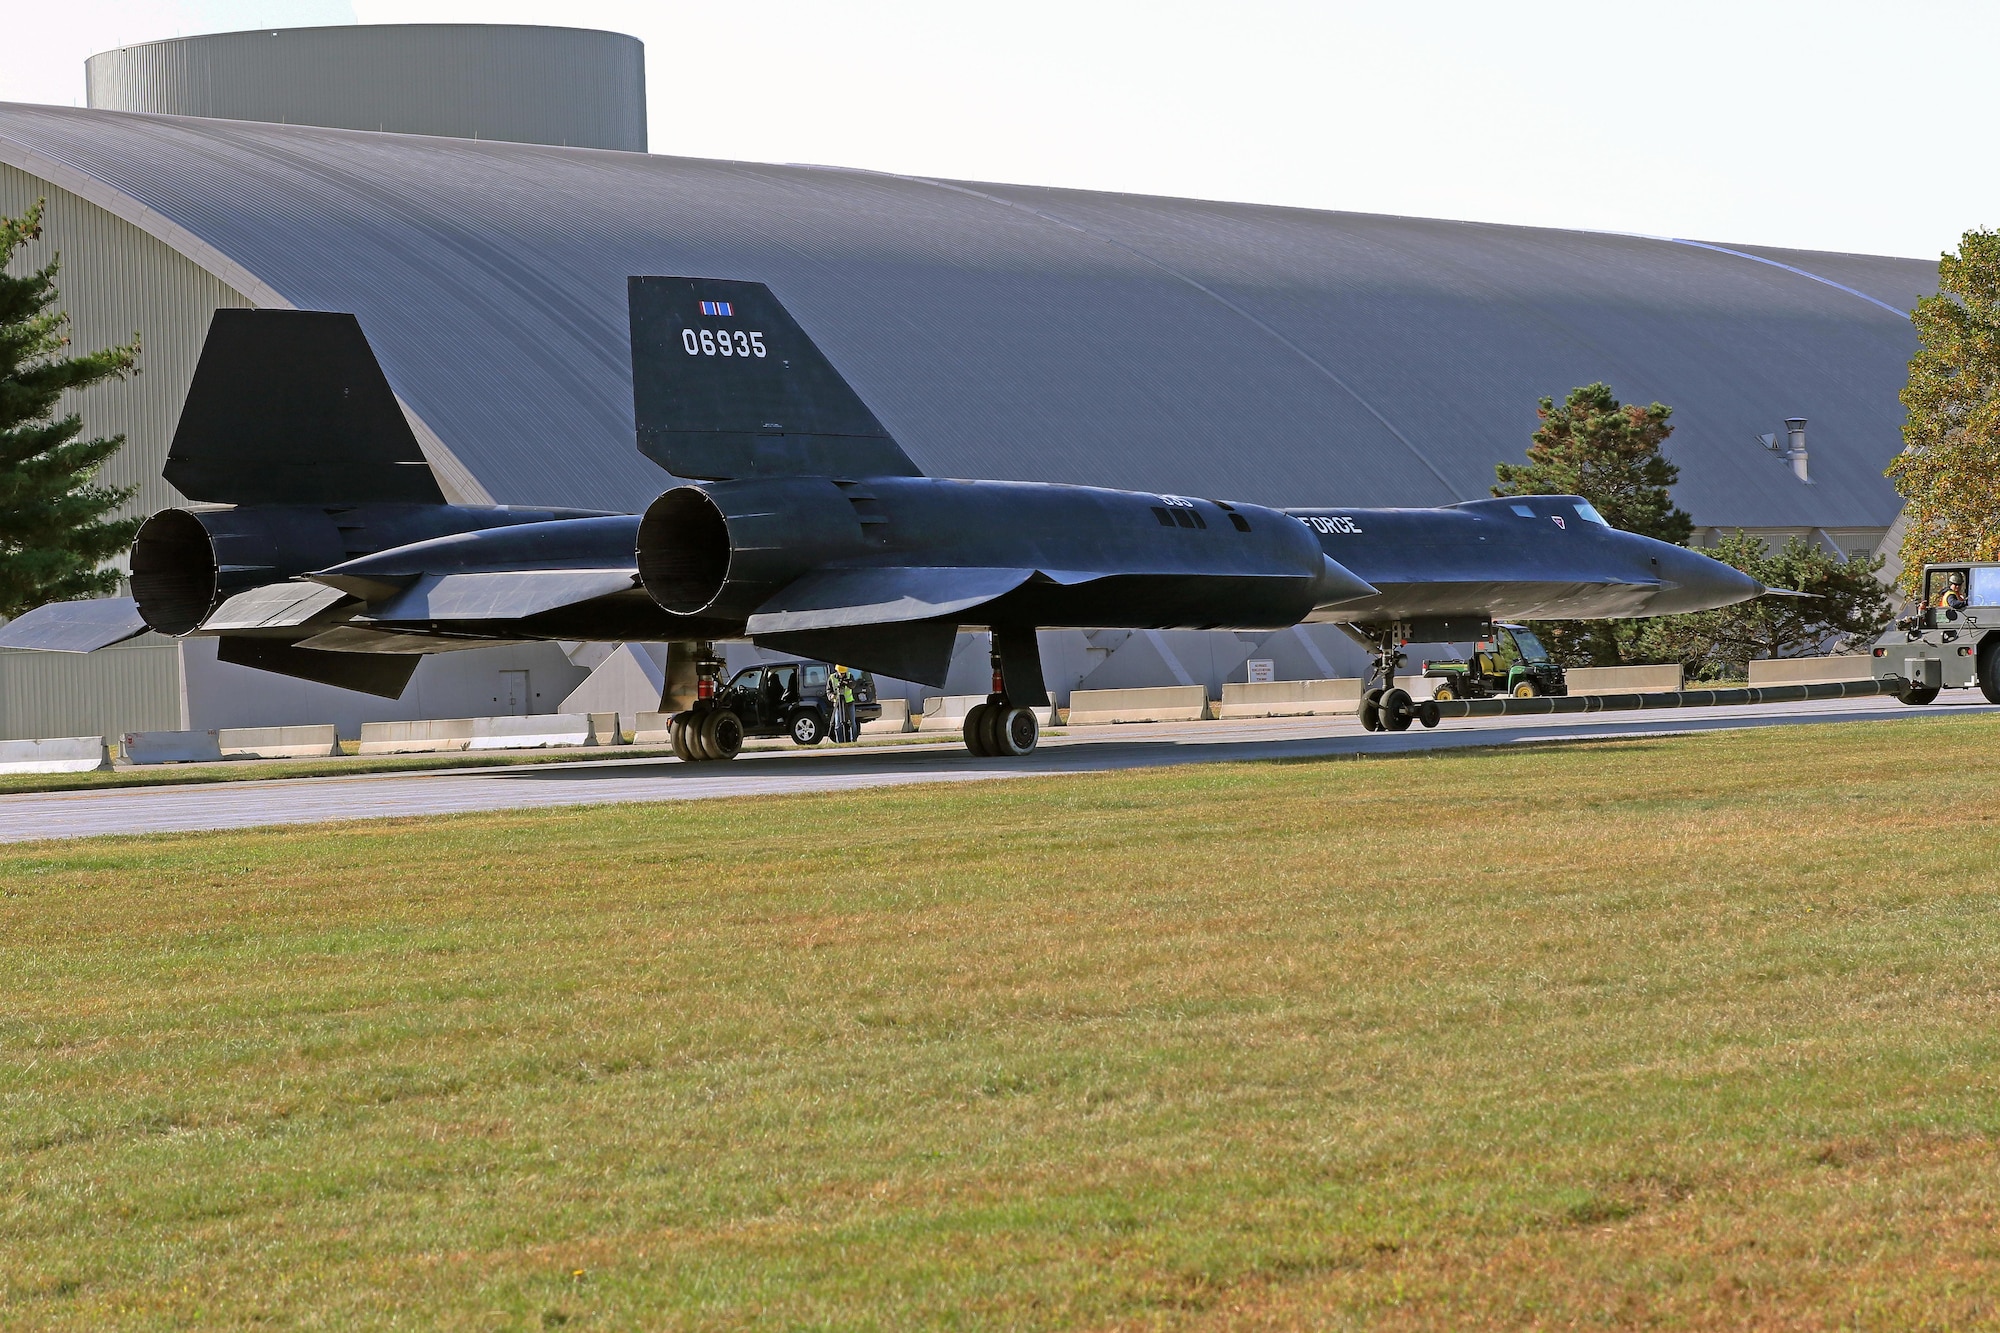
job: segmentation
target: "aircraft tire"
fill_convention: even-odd
[[[1977,680],[1981,693],[1989,703],[2000,704],[2000,635],[1989,634],[1981,646],[1981,653],[1978,661]]]
[[[1003,735],[1008,707],[989,705],[982,722],[981,737],[985,754],[990,757],[1006,757],[1008,753],[1004,744]]]
[[[1414,706],[1410,695],[1399,687],[1384,692],[1377,705],[1379,720],[1383,729],[1392,732],[1402,732],[1408,729],[1414,716]]]
[[[1366,690],[1362,695],[1358,711],[1359,720],[1366,731],[1373,732],[1383,730],[1378,705],[1383,693],[1380,688]]]
[[[744,735],[741,719],[730,709],[716,709],[707,714],[702,721],[700,735],[706,757],[717,760],[733,760],[742,750]]]
[[[997,751],[1000,755],[1010,757],[1023,757],[1035,750],[1039,737],[1039,724],[1032,709],[1015,707],[998,710]]]
[[[1940,692],[1939,687],[1911,685],[1898,695],[1899,700],[1907,705],[1918,706],[1931,704]]]
[[[684,711],[674,715],[670,728],[670,739],[672,748],[677,758],[684,762],[696,762],[700,757],[694,749],[691,725],[693,718],[691,713]]]
[[[796,744],[806,747],[814,746],[824,739],[825,731],[820,717],[816,709],[805,709],[795,714],[790,723],[790,734]]]
[[[990,757],[990,753],[985,744],[985,720],[989,705],[981,703],[971,707],[965,715],[962,732],[966,748],[974,757]]]
[[[1426,700],[1416,705],[1416,713],[1417,719],[1425,729],[1432,729],[1438,726],[1441,720],[1441,713],[1435,700]]]

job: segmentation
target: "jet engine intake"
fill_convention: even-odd
[[[649,506],[638,528],[636,559],[641,583],[659,606],[675,615],[743,619],[776,592],[811,570],[864,551],[860,518],[835,483],[822,477],[736,480],[678,487],[663,493]]]

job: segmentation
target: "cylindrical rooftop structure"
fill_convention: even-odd
[[[259,30],[168,39],[100,52],[86,63],[88,105],[102,109],[642,152],[647,149],[644,45],[632,36],[597,30],[519,25],[395,24]]]

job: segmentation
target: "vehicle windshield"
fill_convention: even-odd
[[[1580,500],[1574,506],[1576,514],[1584,520],[1606,527],[1611,526],[1608,522],[1591,503],[1586,500]]]
[[[729,688],[736,689],[754,690],[759,687],[762,677],[762,668],[752,667],[740,671],[729,683]]]
[[[1521,660],[1527,663],[1542,663],[1548,660],[1546,651],[1534,634],[1524,629],[1516,629],[1508,632],[1508,636],[1513,642]]]

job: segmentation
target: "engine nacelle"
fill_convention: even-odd
[[[149,628],[162,635],[181,636],[196,630],[228,595],[341,562],[345,549],[340,529],[323,509],[304,507],[259,507],[207,510],[165,509],[150,516],[137,533],[131,559],[131,588],[140,613]]]
[[[637,532],[637,565],[642,584],[660,607],[675,615],[741,620],[771,596],[810,570],[864,552],[862,525],[853,505],[832,480],[821,478],[774,478],[687,485],[663,493],[648,507]]]
[[[337,566],[361,556],[450,535],[575,518],[600,517],[598,511],[385,503],[330,507],[278,505],[191,510],[167,508],[149,517],[136,535],[131,562],[132,594],[148,627],[163,635],[180,636],[195,632],[224,600],[237,592]]]

